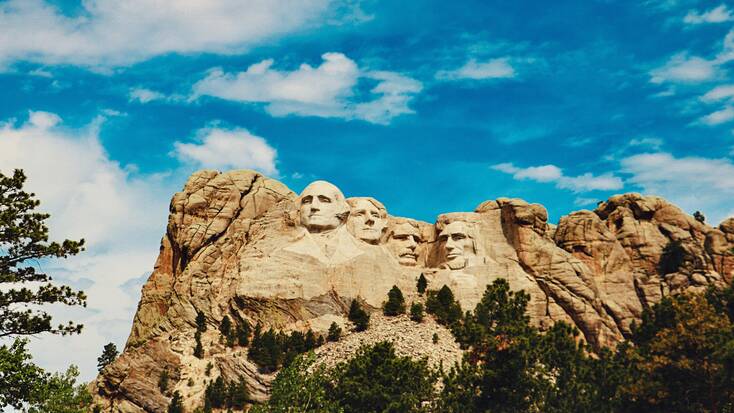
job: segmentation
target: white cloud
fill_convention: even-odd
[[[205,128],[198,131],[197,135],[199,143],[189,143],[175,142],[173,155],[183,162],[192,163],[199,167],[212,168],[221,170],[238,169],[255,169],[267,175],[276,176],[278,172],[276,166],[276,160],[277,152],[262,138],[254,135],[244,129]]]
[[[732,98],[734,95],[734,85],[730,84],[725,85],[719,85],[712,89],[700,98],[705,102],[714,102]]]
[[[683,83],[693,83],[707,81],[715,79],[718,75],[718,62],[701,58],[696,56],[689,56],[685,53],[679,53],[671,58],[665,65],[650,72],[652,83],[678,82]]]
[[[715,8],[701,13],[697,10],[690,10],[684,18],[684,23],[690,24],[721,23],[728,22],[734,20],[734,16],[724,3]]]
[[[129,93],[129,100],[132,102],[136,101],[143,104],[148,103],[152,101],[165,99],[165,95],[159,92],[144,88],[132,88]]]
[[[8,175],[14,168],[22,168],[28,177],[25,188],[41,200],[40,210],[52,214],[48,222],[51,240],[86,238],[87,250],[74,258],[46,263],[43,269],[60,281],[72,284],[91,283],[85,290],[89,297],[87,309],[60,309],[54,312],[60,322],[69,317],[86,325],[81,336],[63,338],[44,336],[34,340],[31,347],[39,364],[54,370],[65,369],[71,362],[80,366],[84,381],[92,378],[96,372],[95,359],[104,344],[113,340],[121,348],[128,333],[138,297],[130,297],[121,290],[121,285],[131,278],[138,277],[153,267],[161,235],[165,229],[168,200],[174,189],[166,186],[161,176],[132,176],[130,170],[109,159],[98,138],[98,131],[103,119],[98,119],[80,130],[65,129],[59,116],[44,112],[32,112],[25,123],[19,124],[13,119],[0,124],[0,171]],[[65,348],[64,357],[58,357],[58,348]]]
[[[514,179],[521,180],[530,180],[542,183],[555,183],[556,187],[563,189],[568,189],[574,192],[584,192],[596,190],[614,190],[623,188],[623,183],[621,179],[609,173],[597,176],[589,173],[574,177],[564,175],[561,169],[554,165],[546,165],[534,167],[520,168],[511,163],[502,163],[491,166],[491,168],[512,175]]]
[[[64,16],[57,8],[43,0],[9,0],[0,4],[0,63],[25,60],[49,64],[69,64],[104,67],[124,66],[167,53],[188,53],[209,52],[230,54],[241,52],[252,45],[317,23],[328,18],[329,0],[220,0],[163,2],[159,0],[88,0],[81,2],[84,11],[75,17]]]
[[[728,106],[727,107],[704,116],[700,120],[701,122],[709,126],[713,126],[729,122],[734,119],[734,107]]]
[[[436,73],[436,78],[440,79],[453,80],[469,79],[476,80],[506,78],[512,78],[516,76],[516,71],[510,63],[510,59],[506,57],[489,60],[485,62],[479,62],[474,59],[470,59],[461,67],[457,69],[445,71],[440,71]]]
[[[640,187],[644,193],[659,195],[681,207],[684,211],[691,213],[696,210],[702,210],[708,218],[710,223],[716,224],[732,213],[731,201],[734,197],[734,165],[729,159],[718,159],[695,157],[689,157],[677,158],[668,153],[658,152],[634,155],[626,158],[621,161],[622,172],[632,175],[627,181]]]
[[[414,79],[393,72],[379,71],[366,71],[359,68],[357,64],[342,53],[326,53],[322,55],[323,62],[319,66],[313,67],[307,64],[301,64],[298,69],[291,71],[283,71],[273,68],[274,61],[270,59],[249,66],[246,71],[234,74],[226,73],[219,69],[212,70],[208,75],[193,86],[193,98],[206,95],[234,101],[249,103],[264,103],[267,111],[274,116],[284,116],[292,114],[304,116],[336,117],[348,119],[360,119],[379,124],[387,124],[393,117],[414,112],[408,106],[416,94],[422,90],[422,84]],[[369,100],[360,102],[359,96],[355,96],[355,89],[360,79],[376,81],[376,85],[370,91]]]

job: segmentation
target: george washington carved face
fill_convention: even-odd
[[[325,181],[315,181],[307,186],[300,195],[297,201],[301,224],[310,232],[314,233],[327,232],[337,228],[343,224],[349,211],[349,208],[341,191],[334,185]]]

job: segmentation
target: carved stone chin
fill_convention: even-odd
[[[361,197],[359,198],[348,198],[347,203],[351,206],[349,217],[347,223],[347,227],[354,236],[359,239],[370,244],[377,245],[382,242],[387,226],[387,212],[384,206],[378,201],[372,198]]]
[[[397,225],[392,231],[388,243],[388,248],[398,260],[399,264],[406,266],[416,266],[418,257],[416,249],[421,239],[418,229],[408,222]]]
[[[325,181],[315,181],[308,185],[297,199],[297,205],[299,209],[300,222],[309,232],[318,233],[331,231],[343,225],[346,217],[349,211],[349,207],[342,193],[337,187],[330,183]]]
[[[456,221],[448,224],[442,229],[438,238],[444,265],[452,270],[459,270],[465,268],[468,262],[471,258],[476,257],[476,246],[473,232],[468,223]]]

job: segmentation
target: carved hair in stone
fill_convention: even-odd
[[[398,260],[401,265],[409,266],[413,266],[417,265],[417,257],[416,249],[421,239],[420,232],[417,227],[409,222],[404,222],[396,225],[390,233],[388,241],[388,248]]]
[[[465,268],[469,260],[473,258],[477,255],[477,250],[473,228],[469,223],[461,221],[454,221],[447,224],[441,228],[438,238],[439,246],[441,253],[441,263],[452,270],[457,270]]]
[[[297,200],[297,205],[299,210],[300,222],[309,232],[316,233],[329,232],[343,225],[349,213],[349,207],[341,191],[337,187],[330,183],[325,181],[314,181],[305,188]]]
[[[346,199],[351,208],[348,220],[348,228],[354,236],[368,243],[376,245],[382,243],[387,226],[387,211],[383,204],[373,198],[367,197],[355,197]]]

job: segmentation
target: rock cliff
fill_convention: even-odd
[[[420,324],[374,314],[371,328],[362,333],[350,333],[346,316],[351,300],[356,299],[373,312],[379,308],[393,284],[401,288],[408,303],[424,299],[416,294],[416,279],[423,273],[431,290],[448,284],[465,310],[473,309],[487,285],[497,278],[506,278],[513,289],[521,289],[530,294],[529,316],[542,329],[561,319],[576,326],[591,346],[612,346],[624,339],[643,311],[666,295],[728,283],[734,273],[734,217],[713,228],[700,222],[663,199],[631,193],[614,196],[591,211],[577,211],[561,218],[557,226],[549,224],[544,206],[505,198],[483,202],[472,212],[442,214],[432,223],[390,216],[384,205],[372,198],[345,198],[336,186],[321,181],[311,184],[299,196],[277,181],[252,171],[200,171],[191,176],[183,189],[171,201],[168,224],[153,271],[142,292],[142,296],[124,352],[92,382],[96,402],[110,412],[165,412],[173,390],[179,390],[191,411],[201,405],[207,382],[220,375],[229,381],[244,377],[252,401],[265,401],[273,374],[261,373],[247,355],[247,347],[225,344],[218,329],[225,315],[236,325],[257,325],[284,331],[313,331],[324,335],[332,322],[341,325],[347,336],[316,351],[327,364],[352,353],[360,344],[385,339],[395,340],[398,352],[415,356],[427,355],[432,363],[449,363],[461,358],[461,352],[446,329],[429,319]],[[204,356],[194,357],[198,313],[203,314],[208,328],[200,334]],[[157,382],[164,369],[169,377],[168,391],[161,391]]]

